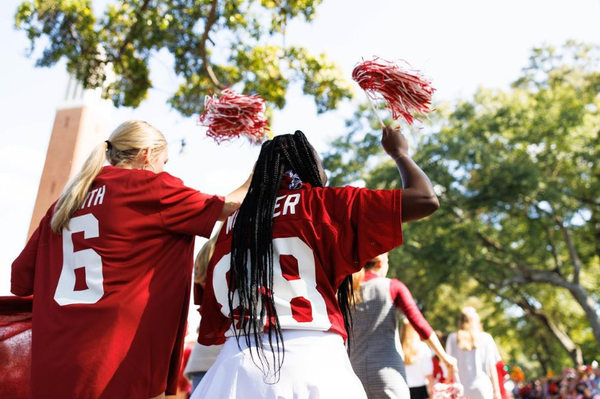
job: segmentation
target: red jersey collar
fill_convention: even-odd
[[[379,275],[375,273],[370,271],[366,271],[363,280],[365,282],[369,281],[373,279],[381,277]]]

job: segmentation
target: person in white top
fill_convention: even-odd
[[[484,332],[477,311],[472,307],[466,307],[462,310],[459,320],[459,330],[449,335],[446,346],[446,352],[458,359],[458,371],[460,382],[464,387],[464,396],[473,399],[501,399],[499,383],[496,367],[498,356],[498,350],[491,335]]]
[[[410,390],[410,399],[427,399],[430,395],[433,378],[433,369],[432,352],[426,343],[421,340],[419,335],[410,323],[405,318],[401,336],[402,347],[405,358],[404,358],[407,383]]]

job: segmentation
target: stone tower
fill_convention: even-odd
[[[101,89],[91,90],[86,89],[70,75],[64,100],[57,110],[48,147],[47,153],[28,233],[27,240],[33,234],[40,221],[54,201],[58,199],[68,181],[78,172],[94,147],[107,139],[108,135],[109,116],[111,107],[106,100],[101,100]]]

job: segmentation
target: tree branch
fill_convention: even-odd
[[[573,197],[582,203],[593,206],[598,207],[600,208],[600,202],[596,201],[595,200],[579,196]]]
[[[544,226],[544,230],[546,235],[549,246],[550,246],[552,255],[555,262],[557,274],[558,273],[562,275],[561,267],[562,269],[562,261],[559,257],[556,251],[556,249],[554,241],[552,238],[549,228],[546,226]]]
[[[510,256],[512,254],[499,244],[493,241],[482,233],[478,231],[476,234],[482,241],[483,245],[494,250],[494,251],[506,254]],[[504,262],[504,264],[514,265],[518,268],[522,270],[531,270],[528,266],[516,260],[513,259],[509,262]]]
[[[210,11],[205,23],[205,28],[203,33],[200,39],[199,48],[199,53],[203,63],[203,67],[212,83],[216,88],[222,89],[223,87],[222,83],[218,79],[215,74],[209,62],[206,49],[206,44],[207,40],[210,40],[209,36],[212,26],[216,23],[217,19],[217,15],[216,11],[218,6],[218,0],[213,0],[212,2]]]
[[[149,5],[151,0],[144,0],[141,7],[137,10],[136,15],[136,19],[131,27],[119,49],[117,55],[111,62],[115,63],[115,64],[120,62],[122,57],[124,54],[128,44],[130,44],[135,32],[139,25],[139,24],[143,22],[142,16],[143,12],[147,9]]]
[[[501,286],[511,286],[514,284],[543,283],[549,283],[571,290],[574,285],[562,277],[554,271],[540,270],[534,270],[529,268],[527,269],[523,269],[519,271],[515,271],[515,275],[513,277],[506,279],[501,282]]]
[[[551,211],[549,212],[540,208],[538,202],[534,201],[533,203],[536,208],[540,212],[550,216],[555,222],[562,232],[564,236],[572,263],[574,268],[573,277],[573,282],[577,284],[579,283],[580,274],[582,266],[581,261],[579,257],[573,241],[571,232],[564,224],[563,218],[556,214],[554,206],[548,201]]]
[[[496,295],[505,300],[518,306],[530,317],[536,320],[549,330],[569,354],[575,367],[583,364],[582,352],[579,346],[575,344],[565,331],[556,323],[549,318],[542,310],[538,309],[530,303],[529,299],[522,293],[518,293],[513,297],[503,294],[500,290],[494,287],[489,280],[486,282],[481,280],[488,280],[475,277],[476,280],[481,284],[485,286]]]
[[[565,240],[574,269],[573,274],[573,283],[579,283],[580,272],[582,267],[581,261],[579,257],[573,241],[571,232],[568,228],[564,226],[564,223],[561,217],[554,215],[554,219],[559,227],[563,233]]]

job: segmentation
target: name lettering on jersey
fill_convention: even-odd
[[[281,215],[294,214],[296,213],[296,205],[299,203],[301,194],[297,193],[277,197],[274,208],[274,212],[273,217],[277,217]],[[238,214],[238,210],[231,215],[227,218],[226,229],[226,234],[229,234],[233,227]],[[281,207],[283,203],[283,207]]]
[[[226,236],[231,231],[234,225],[236,217],[237,217],[238,213],[238,211],[235,211],[234,213],[227,218],[226,231]]]
[[[83,202],[81,209],[83,209],[91,206],[102,205],[103,201],[106,190],[106,186],[104,185],[95,189],[88,193]]]
[[[296,213],[296,206],[300,200],[300,193],[295,193],[297,194],[293,194],[277,197],[275,204],[273,218],[277,217],[281,215],[294,214]],[[278,210],[281,205],[281,201],[285,198],[285,201],[283,201],[283,208],[280,210]]]

